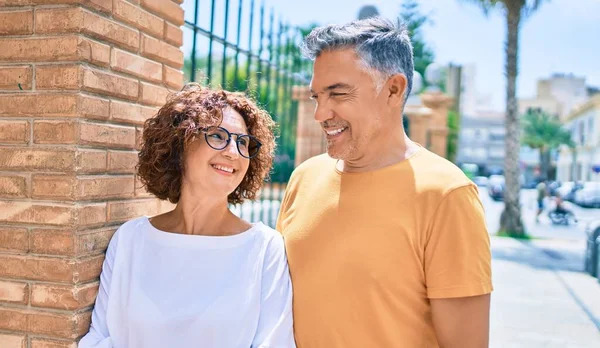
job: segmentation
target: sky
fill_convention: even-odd
[[[539,10],[526,19],[521,28],[520,45],[519,77],[517,83],[517,95],[521,98],[535,97],[537,79],[550,77],[553,73],[566,73],[585,78],[588,85],[600,87],[600,0],[546,0]],[[432,21],[423,28],[424,39],[433,49],[436,55],[436,63],[475,64],[477,72],[475,83],[479,94],[492,96],[492,108],[499,111],[505,110],[504,43],[506,34],[504,18],[500,12],[491,12],[487,18],[476,5],[464,0],[420,0],[422,13],[428,14]],[[402,0],[264,0],[266,11],[274,10],[276,22],[279,18],[293,25],[344,23],[355,19],[361,7],[368,4],[376,6],[380,14],[389,18],[397,18]],[[224,10],[225,0],[215,0],[215,32],[219,35],[224,35]],[[210,25],[210,0],[199,0],[198,18],[201,26],[208,29]],[[228,38],[235,42],[238,0],[229,0],[230,5]],[[243,21],[241,35],[242,46],[247,47],[248,35],[248,12],[251,0],[242,0]],[[195,0],[185,0],[183,6],[186,11],[186,20],[193,21]],[[192,33],[184,31],[184,53],[191,51]],[[258,12],[255,16],[255,24],[258,19]],[[261,0],[256,0],[257,7]],[[222,52],[216,49],[215,54]]]

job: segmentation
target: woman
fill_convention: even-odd
[[[261,223],[250,224],[234,215],[228,208],[230,203],[239,203],[246,199],[254,199],[272,165],[275,144],[272,130],[274,123],[270,116],[242,94],[205,89],[194,84],[173,95],[154,117],[146,121],[143,134],[143,144],[139,155],[138,174],[148,191],[177,205],[174,210],[151,218],[141,217],[125,223],[117,230],[108,247],[89,333],[82,338],[78,347],[160,348],[181,347],[223,348],[252,347],[295,347],[292,329],[292,291],[283,241],[280,234]]]

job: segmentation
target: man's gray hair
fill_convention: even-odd
[[[381,89],[386,79],[395,74],[402,74],[406,76],[407,84],[405,98],[409,95],[412,87],[414,63],[413,58],[413,50],[408,31],[404,25],[396,24],[389,20],[379,16],[375,16],[366,19],[358,20],[342,25],[330,25],[313,29],[305,39],[302,46],[302,53],[313,61],[323,52],[350,48],[354,48],[358,56],[368,71],[378,73],[374,78],[377,90]]]

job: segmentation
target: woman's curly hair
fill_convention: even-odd
[[[179,201],[184,170],[184,150],[189,143],[198,138],[201,129],[222,123],[223,110],[229,107],[239,113],[244,120],[249,134],[257,138],[262,144],[259,153],[250,160],[248,171],[239,186],[228,197],[228,202],[232,204],[240,203],[247,199],[253,200],[269,175],[273,163],[275,146],[274,121],[268,113],[257,106],[255,102],[242,93],[222,90],[212,90],[193,83],[186,85],[182,91],[170,95],[165,105],[161,107],[157,114],[145,121],[137,169],[140,180],[149,192],[161,199],[175,203]]]

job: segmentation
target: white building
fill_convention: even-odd
[[[518,104],[520,114],[526,113],[529,108],[540,109],[548,113],[558,115],[560,120],[564,122],[572,109],[584,103],[588,99],[589,95],[585,78],[581,77],[577,77],[571,74],[553,74],[550,78],[538,80],[536,97],[527,99],[519,99]]]
[[[572,138],[576,145],[575,152],[565,147],[561,149],[557,163],[557,178],[561,181],[600,181],[600,95],[598,94],[591,98],[584,104],[574,109],[567,115],[566,120],[565,127],[571,131]]]

